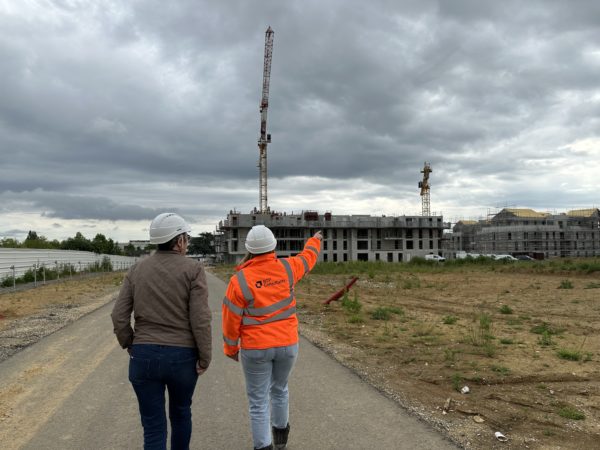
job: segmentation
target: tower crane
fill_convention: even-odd
[[[432,171],[430,164],[425,161],[423,170],[420,172],[423,173],[423,180],[418,183],[418,187],[421,188],[420,194],[422,198],[422,216],[430,216],[430,194],[429,175]]]
[[[260,129],[260,137],[258,141],[259,153],[259,188],[260,192],[259,197],[259,207],[260,213],[269,213],[269,208],[267,202],[267,144],[271,143],[271,135],[267,133],[267,117],[270,77],[274,32],[269,25],[265,35],[264,64],[262,90],[262,97],[260,105],[261,124]]]

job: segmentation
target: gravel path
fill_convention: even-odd
[[[116,297],[119,288],[115,288],[115,292],[98,298],[84,304],[51,305],[45,308],[43,312],[31,316],[10,320],[5,328],[0,331],[0,362],[1,362],[23,349],[37,342],[44,337],[51,334],[111,301]]]

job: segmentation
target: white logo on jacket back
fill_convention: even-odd
[[[258,288],[273,286],[278,285],[282,283],[285,283],[286,281],[285,279],[275,280],[270,279],[272,278],[267,278],[265,279],[256,281],[255,283],[255,287]]]

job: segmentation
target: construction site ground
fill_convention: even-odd
[[[399,271],[380,270],[373,264],[367,272],[356,273],[359,279],[346,298],[324,306],[325,300],[349,281],[351,273],[313,273],[300,283],[296,290],[302,334],[378,389],[467,448],[592,449],[600,440],[600,335],[600,274],[538,273],[523,265],[517,267],[485,266],[443,267],[404,267]],[[0,296],[0,360],[113,299],[124,274],[117,273],[45,286]],[[210,269],[224,280],[233,272],[230,266]],[[507,440],[502,442],[493,435],[499,431]],[[470,393],[459,392],[467,386]]]
[[[514,265],[477,265],[446,268],[442,265],[406,268],[396,271],[378,270],[386,265],[372,265],[362,273],[314,273],[302,280],[296,290],[302,334],[384,393],[449,435],[455,441],[468,448],[593,449],[600,440],[600,273],[581,274],[565,273],[539,273],[526,263]],[[350,281],[352,274],[360,277],[344,299],[325,305],[324,301]],[[226,279],[232,268],[215,269]]]

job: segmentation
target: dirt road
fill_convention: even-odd
[[[142,433],[133,392],[127,380],[127,354],[116,345],[109,316],[112,302],[103,307],[20,352],[0,364],[0,440],[3,449],[121,449],[142,448]],[[301,344],[301,355],[291,381],[291,415],[292,431],[288,449],[349,449],[380,448],[435,449],[456,448],[436,432],[412,416],[305,340]],[[193,404],[194,428],[191,448],[251,449],[251,442],[241,368],[221,355],[220,305],[225,285],[209,273],[210,299],[213,312],[215,355],[210,370],[200,379]]]

